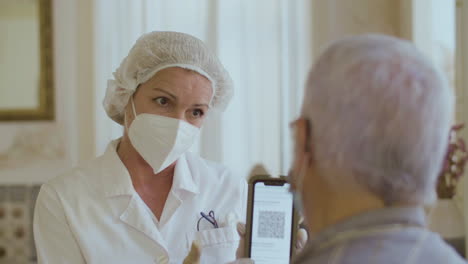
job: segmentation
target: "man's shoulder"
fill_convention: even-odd
[[[456,264],[467,263],[457,252],[454,248],[445,242],[439,234],[432,232],[427,232],[429,233],[428,237],[421,246],[421,249],[418,257],[419,263],[426,263],[430,264],[434,263],[450,263]]]
[[[355,264],[353,263],[368,264],[378,263],[387,264],[392,264],[407,263],[405,260],[409,261],[408,263],[417,263],[434,264],[447,263],[456,264],[467,263],[458,254],[454,249],[443,241],[438,234],[420,229],[422,230],[411,230],[414,232],[397,233],[381,236],[367,236],[335,245],[324,250],[314,250],[310,248],[306,248],[299,258],[293,264],[313,264],[324,263],[330,258],[337,255],[342,256],[335,262],[341,264]]]

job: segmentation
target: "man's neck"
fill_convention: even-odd
[[[303,197],[313,202],[311,203],[304,202],[306,219],[311,233],[317,233],[322,231],[327,228],[351,217],[368,211],[380,209],[385,207],[384,202],[376,196],[369,192],[358,188],[354,189],[352,188],[344,188],[341,190],[336,189],[332,191],[325,188],[314,193],[310,192],[309,191],[310,197]],[[319,188],[313,188],[316,190]]]

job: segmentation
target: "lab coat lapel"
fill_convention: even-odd
[[[165,204],[159,223],[159,227],[162,228],[167,224],[172,216],[176,211],[179,207],[181,205],[182,201],[171,192],[168,197]]]
[[[152,240],[160,245],[167,251],[167,246],[164,239],[153,221],[153,220],[142,203],[135,194],[132,196],[130,201],[127,207],[120,216],[120,220],[129,226],[139,231],[145,235]]]
[[[198,177],[198,169],[191,169],[187,158],[187,154],[184,154],[178,159],[175,170],[174,175],[172,187],[165,204],[159,223],[159,228],[163,228],[170,220],[184,201],[190,199],[199,193],[199,189],[194,178]]]
[[[138,196],[134,188],[127,170],[115,151],[117,145],[119,141],[115,140],[109,145],[103,157],[104,161],[102,166],[100,186],[102,186],[104,195],[110,202],[116,216],[124,223],[130,227],[140,232],[158,244],[167,251],[166,243],[152,219],[151,215],[147,210],[143,202]],[[126,199],[124,198],[130,198],[130,202]]]

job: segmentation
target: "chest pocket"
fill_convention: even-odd
[[[209,264],[214,263],[218,264],[223,263],[227,263],[235,260],[236,254],[240,239],[235,226],[226,226],[228,227],[215,228],[199,231],[193,233],[189,235],[188,240],[191,245],[191,241],[197,241],[200,246],[202,250],[201,255],[201,259],[200,263]]]

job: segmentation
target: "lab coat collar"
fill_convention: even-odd
[[[116,139],[118,140],[111,141],[107,147],[103,157],[102,177],[103,177],[102,185],[102,189],[106,197],[110,197],[124,195],[132,195],[136,193],[132,183],[131,178],[126,167],[125,166],[118,155],[116,149],[121,139]]]
[[[189,165],[186,154],[183,154],[178,160],[175,169],[173,181],[172,189],[176,194],[180,194],[184,191],[188,192],[192,194],[199,194],[199,188],[197,184],[195,179],[198,179],[198,170],[195,170],[191,167]]]
[[[104,191],[104,195],[107,197],[111,197],[123,195],[132,195],[136,193],[127,169],[116,152],[116,149],[121,139],[118,139],[111,142],[108,146],[103,156],[103,172],[102,174],[103,178],[102,187]],[[198,171],[191,167],[187,161],[186,155],[184,153],[178,160],[175,169],[172,190],[178,197],[178,198],[183,200],[184,191],[193,194],[199,194],[198,182],[194,179],[198,179]]]
[[[119,219],[126,224],[145,234],[148,238],[152,240],[160,246],[163,251],[164,249],[166,256],[168,253],[167,244],[160,231],[155,226],[150,214],[147,213],[144,203],[139,200],[138,196],[133,195],[130,200],[125,210],[120,214]]]

